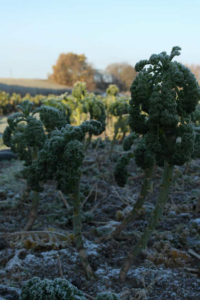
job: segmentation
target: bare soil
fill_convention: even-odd
[[[117,158],[122,150],[121,145],[116,146],[117,151],[113,153],[111,160],[108,154],[108,145],[103,149],[89,149],[83,167],[83,174],[81,184],[81,196],[83,203],[83,235],[89,260],[95,275],[94,281],[87,281],[74,244],[72,226],[72,211],[66,205],[72,206],[71,198],[58,193],[53,182],[46,183],[41,196],[38,218],[32,230],[39,232],[50,232],[53,238],[57,233],[69,237],[66,241],[55,241],[38,233],[38,241],[34,243],[31,235],[22,235],[19,239],[13,240],[9,234],[22,231],[27,222],[31,199],[31,193],[26,192],[26,181],[23,177],[22,171],[23,167],[21,162],[17,161],[0,163],[0,299],[18,300],[22,285],[33,276],[44,278],[54,279],[61,276],[58,260],[59,255],[63,277],[94,298],[99,293],[105,291],[112,291],[120,294],[122,299],[151,299],[155,300],[182,299],[195,300],[200,299],[200,241],[200,217],[198,209],[198,204],[200,196],[200,160],[193,161],[186,167],[176,167],[169,199],[164,211],[164,215],[156,230],[149,241],[148,246],[133,264],[128,274],[126,282],[122,283],[118,279],[121,266],[128,252],[136,243],[146,226],[151,212],[155,206],[162,174],[162,168],[155,169],[153,189],[134,222],[127,227],[125,232],[116,238],[99,245],[94,243],[96,238],[104,234],[116,226],[125,213],[133,204],[139,194],[143,178],[143,172],[132,162],[129,168],[131,175],[125,188],[119,188],[115,182],[113,172]]]

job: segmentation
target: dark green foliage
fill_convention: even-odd
[[[128,117],[127,115],[129,111],[129,105],[127,101],[128,99],[121,98],[117,97],[119,98],[115,98],[115,101],[109,104],[108,107],[108,113],[113,116],[115,117],[114,128],[114,134],[113,139],[111,145],[111,153],[112,153],[114,146],[115,141],[119,132],[119,130],[125,135],[128,130]]]
[[[156,55],[152,55],[149,60],[140,61],[135,67],[139,74],[133,82],[131,86],[130,117],[129,122],[132,130],[140,134],[145,134],[145,144],[155,157],[157,164],[162,164],[164,159],[171,164],[181,165],[190,159],[193,151],[193,146],[194,136],[192,127],[190,123],[190,114],[194,111],[200,97],[200,91],[199,86],[194,76],[188,68],[177,62],[172,60],[173,56],[180,55],[180,47],[173,47],[171,54],[167,56],[166,52]],[[143,160],[137,160],[138,162]]]
[[[155,162],[154,156],[151,151],[147,148],[145,141],[145,139],[142,139],[139,144],[134,153],[135,153],[135,161],[137,165],[138,166],[145,170],[146,169],[150,168]]]
[[[37,150],[42,149],[44,143],[46,139],[46,137],[43,126],[42,122],[34,117],[32,113],[33,104],[27,100],[24,100],[18,107],[23,113],[16,113],[11,116],[7,119],[9,126],[5,130],[3,135],[3,139],[4,143],[7,147],[10,147],[13,152],[17,154],[20,160],[24,160],[26,165],[30,165],[34,154]]]
[[[121,98],[118,97],[115,102],[114,102],[110,104],[108,109],[110,114],[114,116],[121,116],[127,114],[128,114],[129,110],[129,105],[127,101],[127,99]]]
[[[125,151],[129,151],[130,150],[132,145],[133,145],[134,141],[137,137],[137,134],[133,133],[129,134],[126,138],[125,136],[123,143],[123,147]]]
[[[28,147],[35,147],[39,149],[41,149],[43,146],[44,142],[46,139],[46,137],[44,133],[43,124],[41,121],[36,119],[31,116],[28,116],[26,122],[27,120],[27,125],[24,132],[26,142]]]
[[[195,111],[192,113],[192,118],[191,116],[192,122],[196,125],[194,126],[199,126],[200,124],[200,104],[198,104]]]
[[[11,139],[12,131],[10,127],[8,125],[4,131],[3,138],[3,142],[7,147],[11,147]]]
[[[180,47],[174,47],[170,56],[163,52],[158,55],[152,55],[149,60],[144,60],[138,63],[135,68],[139,73],[133,82],[131,87],[130,114],[129,123],[133,131],[139,134],[143,134],[143,137],[135,151],[135,160],[137,165],[143,169],[149,168],[155,163],[160,166],[164,166],[164,160],[173,165],[181,165],[190,160],[194,146],[194,137],[193,128],[190,121],[190,114],[194,111],[200,97],[200,90],[197,82],[194,76],[189,69],[179,63],[171,61],[174,56],[179,54]],[[117,175],[117,182],[121,182],[118,176],[122,177],[121,181],[124,185],[127,173],[122,174],[124,163],[127,159],[121,157],[118,162],[116,169]],[[133,133],[125,139],[124,144],[125,151],[130,150],[134,137]]]
[[[83,110],[84,113],[88,113],[90,114],[90,118],[91,120],[93,119],[98,121],[101,122],[102,126],[102,131],[106,130],[105,129],[105,121],[106,117],[105,108],[103,102],[93,95],[90,95],[86,97],[81,101]]]
[[[34,106],[33,102],[27,101],[29,100],[24,100],[21,104],[17,106],[20,111],[22,111],[23,114],[27,117],[29,116],[33,109],[33,104]]]
[[[58,278],[54,280],[44,279],[42,280],[38,277],[33,277],[32,279],[27,281],[25,285],[23,286],[21,294],[19,299],[22,300],[86,300],[86,299],[81,291],[79,290],[65,279]]]
[[[129,174],[127,170],[127,165],[129,164],[130,160],[133,156],[133,154],[131,153],[127,153],[123,155],[118,159],[115,169],[114,173],[115,179],[117,183],[120,187],[124,187],[127,181]]]
[[[138,146],[135,152],[135,158],[136,164],[146,170],[150,170],[155,162],[160,165],[164,165],[164,169],[160,191],[155,209],[151,215],[148,225],[138,242],[128,254],[120,272],[120,280],[124,281],[128,271],[132,263],[146,246],[151,235],[162,215],[164,207],[168,199],[175,164],[180,166],[190,160],[193,153],[194,135],[194,129],[191,123],[191,113],[194,112],[200,98],[200,88],[194,76],[188,68],[175,61],[172,62],[173,57],[180,54],[181,47],[173,47],[170,56],[165,51],[157,55],[153,54],[149,60],[140,61],[135,68],[139,73],[131,86],[130,117],[130,125],[133,131],[139,134],[143,134],[143,137]]]
[[[90,121],[86,121],[84,122],[79,126],[85,137],[86,132],[87,133],[88,133],[92,134],[97,135],[101,134],[102,130],[102,125],[99,121],[91,120]]]
[[[46,141],[42,150],[38,154],[38,158],[28,170],[29,175],[28,178],[28,182],[33,189],[39,191],[41,190],[41,186],[39,184],[40,181],[52,180],[53,178],[57,183],[57,188],[67,194],[73,191],[79,177],[80,172],[80,168],[82,164],[84,157],[84,151],[83,142],[86,133],[94,134],[97,135],[101,133],[101,123],[94,120],[83,122],[80,126],[72,126],[68,124],[60,130],[56,130],[52,132],[50,138]]]
[[[192,153],[193,155],[194,147],[194,133],[193,126],[190,124],[183,124],[178,127],[178,135],[181,139],[179,143],[179,141],[176,142],[172,157],[172,164],[175,165],[182,165],[191,158]],[[171,163],[170,158],[170,156],[167,161],[170,163]]]
[[[120,300],[120,298],[117,294],[110,292],[105,292],[101,293],[95,297],[95,300]]]
[[[68,104],[64,103],[62,97],[61,99],[57,97],[58,98],[49,98],[42,101],[42,102],[44,106],[40,107],[40,108],[35,110],[35,112],[39,112],[40,114],[40,118],[49,133],[57,128],[59,129],[70,123],[71,108]],[[55,111],[54,107],[55,108],[57,109]]]
[[[127,182],[127,180],[129,176],[129,174],[127,170],[127,167],[131,159],[132,158],[134,157],[134,153],[128,152],[130,153],[126,153],[119,158],[118,157],[117,165],[116,165],[114,173],[115,179],[117,183],[120,187],[124,187]],[[134,133],[131,133],[129,136],[125,137],[124,141],[123,142],[123,147],[125,151],[129,151],[131,148],[135,139],[138,136]]]

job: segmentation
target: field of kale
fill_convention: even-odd
[[[0,119],[0,132],[2,136],[0,147],[9,148],[19,157],[14,160],[2,159],[7,151],[0,153],[0,300],[70,300],[74,299],[117,300],[135,300],[200,299],[200,139],[199,128],[200,116],[199,111],[200,89],[195,78],[188,68],[172,60],[174,56],[180,55],[180,48],[175,46],[169,56],[164,52],[158,55],[152,55],[149,60],[139,62],[136,66],[138,74],[131,87],[131,99],[117,96],[119,89],[114,85],[109,86],[105,99],[87,92],[85,84],[80,82],[75,85],[71,95],[52,96],[47,98],[38,106],[28,100],[21,101],[16,113]]]
[[[22,165],[19,161],[11,162],[2,162],[0,177],[1,182],[0,201],[0,230],[1,234],[0,247],[0,294],[3,299],[17,299],[24,282],[34,276],[51,279],[63,277],[83,291],[92,296],[103,291],[111,291],[124,294],[124,299],[131,297],[133,299],[198,299],[200,295],[200,257],[195,255],[190,249],[196,253],[200,253],[200,218],[198,209],[195,204],[199,201],[200,169],[200,160],[192,160],[186,174],[184,174],[186,167],[176,168],[169,200],[165,207],[162,220],[149,241],[148,246],[133,264],[131,268],[125,283],[120,283],[118,279],[120,268],[128,252],[135,244],[146,226],[149,216],[155,205],[161,178],[162,169],[157,168],[154,172],[154,186],[143,207],[133,222],[116,238],[100,244],[95,244],[95,239],[113,229],[129,211],[138,196],[143,179],[143,173],[134,163],[130,166],[131,176],[125,188],[119,188],[114,181],[113,172],[115,162],[110,160],[107,154],[109,143],[105,143],[102,149],[88,151],[83,167],[83,175],[81,185],[81,196],[83,205],[83,235],[88,259],[94,272],[95,280],[87,281],[72,238],[72,217],[70,200],[57,191],[55,185],[49,181],[42,193],[40,205],[36,222],[29,234],[23,234],[22,229],[27,223],[31,200],[31,194],[23,197],[26,185],[24,178],[19,176]],[[9,242],[4,242],[7,235]],[[121,146],[118,146],[117,150],[121,151]],[[115,161],[118,153],[114,155]]]

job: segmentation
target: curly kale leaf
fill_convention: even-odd
[[[7,120],[8,124],[11,129],[14,129],[15,125],[16,127],[18,123],[22,121],[25,121],[25,117],[23,113],[21,113],[17,112],[17,113],[12,114],[14,115],[9,116]]]
[[[72,92],[73,97],[74,97],[79,101],[85,97],[87,93],[86,88],[86,83],[84,82],[77,82],[76,84],[75,82]]]
[[[155,158],[154,154],[150,151],[146,144],[146,137],[144,137],[139,143],[139,144],[134,153],[135,155],[135,161],[138,167],[140,167],[143,169],[147,169],[153,166],[155,162]]]
[[[7,147],[11,147],[11,139],[12,131],[10,127],[8,125],[4,131],[3,136],[3,142]]]
[[[103,101],[102,101],[98,99],[93,95],[89,95],[89,96],[84,98],[81,102],[83,110],[84,113],[88,113],[90,114],[90,118],[91,120],[93,119],[98,121],[101,122],[102,126],[102,133],[105,129],[105,122],[106,116],[105,109]]]
[[[94,120],[89,120],[91,121],[86,121],[81,124],[80,127],[84,134],[88,133],[91,134],[98,135],[102,133],[102,126],[101,122]]]
[[[72,300],[86,300],[82,292],[65,279],[57,278],[54,280],[47,279],[43,279],[43,280],[38,277],[33,277],[33,278],[27,281],[23,287],[22,290],[19,300],[34,300],[38,299],[45,300],[67,300],[65,299]]]
[[[41,107],[34,110],[34,114],[37,113],[41,114],[40,115],[40,118],[41,120],[48,132],[50,132],[56,129],[57,128],[59,129],[65,126],[69,123],[69,119],[64,110],[62,109],[61,111],[58,109],[54,107],[50,106],[41,106]]]
[[[19,105],[17,105],[18,109],[22,111],[22,112],[26,117],[29,116],[32,111],[33,107],[34,104],[31,102],[27,100],[25,100]]]
[[[137,137],[137,134],[136,133],[132,133],[130,134],[126,137],[124,139],[123,143],[123,147],[125,151],[129,151],[130,150],[132,145],[133,145],[134,141]]]
[[[73,191],[75,187],[80,174],[80,169],[82,165],[84,157],[84,148],[82,142],[86,134],[86,133],[97,134],[101,131],[101,123],[97,121],[92,120],[85,122],[79,126],[72,126],[68,124],[60,130],[56,130],[52,132],[50,138],[46,140],[43,148],[38,154],[38,158],[30,168],[27,168],[28,180],[29,184],[34,190],[38,191],[41,189],[40,182],[44,182],[47,180],[55,180],[57,184],[57,188],[63,191],[63,193],[67,194]]]
[[[115,102],[111,103],[108,108],[109,113],[114,116],[121,116],[123,115],[128,114],[129,110],[129,103],[128,105],[127,99],[125,99],[117,98]]]
[[[115,84],[111,84],[111,86],[110,84],[106,91],[107,95],[110,96],[116,96],[119,91],[119,89]]]
[[[11,147],[12,151],[17,154],[20,160],[24,160],[26,166],[31,164],[32,160],[31,156],[36,154],[37,150],[42,148],[46,139],[46,136],[43,127],[43,123],[32,116],[33,103],[31,103],[27,100],[24,100],[18,108],[24,113],[16,113],[8,118],[8,126],[5,131],[3,136],[4,142],[7,146]]]
[[[127,180],[129,176],[129,174],[127,170],[127,167],[130,161],[133,156],[133,154],[131,153],[127,153],[123,155],[118,159],[116,167],[115,166],[114,176],[117,183],[120,187],[124,187],[127,182]]]
[[[30,115],[27,119],[27,125],[25,129],[25,137],[27,144],[27,146],[32,147],[36,147],[40,149],[42,148],[44,143],[46,139],[46,136],[44,131],[43,124],[41,121],[36,119],[31,116]]]
[[[188,124],[184,124],[186,123],[179,125],[179,133],[180,141],[181,142],[177,141],[174,148],[173,155],[170,157],[168,157],[167,161],[172,164],[181,166],[182,165],[186,162],[190,160],[194,151],[194,134],[193,127],[190,123]]]

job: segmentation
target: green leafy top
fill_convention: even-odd
[[[79,101],[85,97],[87,93],[86,88],[86,83],[84,82],[78,82],[74,84],[74,89],[73,87],[72,93],[73,97],[74,97]]]
[[[72,126],[68,124],[60,130],[56,130],[51,133],[51,137],[46,141],[42,150],[38,154],[38,158],[28,169],[28,182],[32,189],[38,191],[42,190],[40,183],[40,181],[52,180],[54,179],[57,183],[57,188],[61,190],[66,194],[72,192],[74,189],[80,174],[80,168],[82,164],[84,157],[84,152],[83,141],[85,137],[86,133],[88,133],[96,135],[100,134],[102,130],[102,126],[100,122],[93,120],[84,122],[79,126]]]
[[[100,100],[92,94],[86,96],[81,102],[83,108],[83,112],[85,113],[89,113],[90,115],[90,119],[93,119],[98,121],[101,122],[102,126],[102,131],[106,130],[105,129],[105,122],[106,116],[105,109],[103,101]]]
[[[110,96],[116,96],[119,91],[119,88],[114,84],[110,84],[106,91],[107,95]]]
[[[32,109],[34,104],[25,99],[18,107],[20,111],[21,109],[21,113],[16,113],[10,116],[7,121],[8,125],[5,130],[3,136],[3,140],[5,145],[11,148],[13,152],[18,154],[18,155],[21,160],[25,160],[26,165],[30,165],[33,155],[37,150],[42,149],[44,143],[46,139],[46,136],[44,131],[43,124],[40,120],[36,119],[33,115]]]
[[[200,89],[195,77],[188,68],[177,62],[172,60],[176,55],[180,55],[181,47],[173,47],[170,56],[166,52],[151,55],[150,59],[141,61],[135,65],[135,69],[139,73],[131,86],[130,115],[129,123],[133,131],[138,133],[147,135],[145,143],[148,148],[155,156],[158,163],[164,159],[169,163],[181,165],[185,162],[189,160],[193,151],[193,144],[194,136],[192,127],[190,123],[191,113],[195,111],[196,106],[200,97]]]
[[[111,103],[108,108],[110,114],[114,116],[121,116],[127,114],[128,114],[129,110],[129,108],[128,99],[124,98],[117,97],[115,102]]]
[[[128,176],[126,168],[131,158],[134,154],[136,164],[143,169],[147,169],[156,164],[163,167],[164,161],[173,165],[182,165],[190,159],[193,153],[194,141],[194,130],[191,121],[191,113],[195,111],[196,106],[200,97],[200,88],[194,76],[188,68],[177,62],[172,60],[176,55],[180,55],[180,47],[173,47],[170,56],[165,51],[157,55],[153,54],[149,60],[143,60],[136,64],[135,69],[139,73],[131,85],[131,96],[129,114],[130,112],[129,122],[130,126],[134,132],[143,135],[137,147],[131,157],[130,152],[119,158],[115,171],[115,178],[119,185],[124,186]],[[129,151],[134,139],[133,133],[124,140],[124,150]]]
[[[63,100],[58,97],[57,98],[53,97],[55,98],[48,98],[42,101],[43,104],[44,105],[34,111],[36,112],[34,113],[39,112],[41,121],[42,121],[48,132],[52,132],[51,131],[56,129],[57,128],[59,129],[70,123],[70,121],[71,109],[69,105],[63,102]]]
[[[117,183],[120,187],[124,187],[126,183],[129,176],[129,174],[127,170],[127,167],[131,159],[132,158],[134,157],[133,153],[129,152],[124,154],[120,157],[119,156],[117,163],[115,167],[114,174],[115,179]]]

